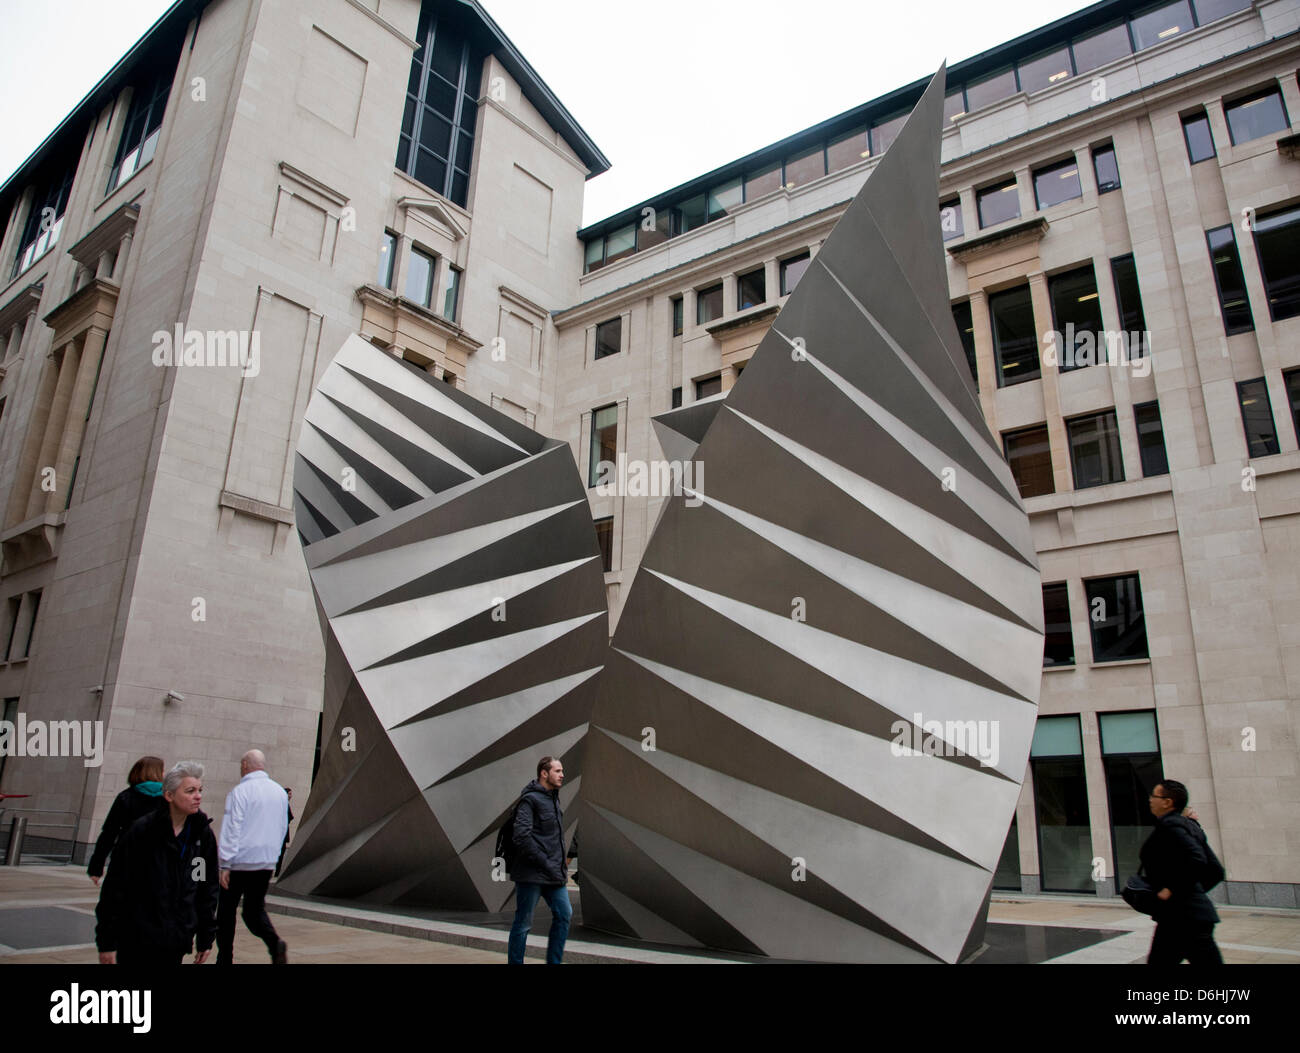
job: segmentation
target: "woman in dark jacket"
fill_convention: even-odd
[[[137,820],[119,841],[111,859],[97,908],[96,940],[100,963],[150,966],[179,964],[196,942],[196,965],[207,959],[215,938],[219,880],[217,845],[209,817],[200,811],[203,767],[196,762],[180,762],[164,778],[164,797],[168,805]]]
[[[128,775],[128,788],[119,793],[111,806],[92,854],[87,869],[93,883],[98,886],[104,871],[105,862],[121,835],[139,818],[163,806],[162,784],[165,768],[163,759],[155,756],[143,756],[136,761]]]
[[[1181,814],[1189,801],[1186,789],[1181,783],[1167,780],[1155,787],[1149,799],[1149,807],[1156,820],[1155,828],[1140,850],[1142,874],[1157,894],[1158,905],[1152,916],[1157,923],[1147,964],[1180,964],[1185,958],[1192,964],[1222,964],[1222,957],[1213,939],[1213,929],[1220,919],[1212,903],[1199,882],[1199,876],[1208,861],[1203,845],[1204,835],[1197,822]]]

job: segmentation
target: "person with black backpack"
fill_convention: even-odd
[[[522,964],[534,911],[539,898],[544,898],[552,914],[546,962],[560,965],[572,914],[566,887],[568,875],[563,839],[562,812],[559,802],[559,791],[564,779],[563,764],[547,755],[538,762],[537,778],[527,784],[498,838],[498,856],[504,859],[508,874],[515,883],[516,911],[508,942],[508,964]]]
[[[1185,785],[1169,779],[1154,787],[1148,803],[1156,822],[1155,828],[1140,850],[1142,875],[1155,893],[1151,914],[1157,923],[1148,958],[1148,965],[1179,965],[1185,958],[1192,964],[1222,964],[1222,957],[1213,937],[1213,929],[1220,919],[1206,891],[1223,880],[1224,871],[1198,822],[1182,814],[1189,800]]]

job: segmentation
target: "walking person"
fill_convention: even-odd
[[[217,929],[218,965],[232,964],[236,913],[243,898],[242,918],[249,930],[264,942],[274,964],[287,964],[287,945],[278,935],[265,909],[265,896],[288,830],[288,800],[285,790],[267,775],[265,755],[259,750],[251,749],[242,757],[240,766],[241,780],[227,796],[218,847],[220,862],[220,897]]]
[[[508,942],[508,964],[522,964],[534,911],[539,898],[544,898],[552,914],[546,960],[548,964],[561,964],[572,913],[566,887],[567,877],[559,792],[564,780],[562,762],[548,756],[539,761],[536,779],[527,784],[516,807],[513,830],[515,857],[510,866],[510,877],[515,882],[516,911]]]
[[[285,837],[281,847],[279,856],[274,870],[273,877],[277,879],[279,877],[285,853],[290,842],[288,827],[291,826],[295,816],[292,810],[292,789],[286,787],[285,791],[288,804],[287,824]]]
[[[218,845],[211,829],[211,819],[201,811],[203,765],[189,760],[175,765],[162,779],[162,796],[166,805],[138,818],[120,838],[112,852],[97,908],[96,943],[101,964],[157,966],[180,964],[193,945],[197,951],[194,964],[201,964],[208,958],[216,930]]]
[[[134,763],[128,774],[128,787],[117,795],[106,817],[88,864],[87,871],[93,883],[98,887],[104,871],[105,863],[117,842],[135,820],[158,809],[165,809],[166,803],[162,795],[165,766],[162,758],[154,756],[143,756]]]
[[[1158,903],[1152,916],[1157,923],[1148,958],[1148,965],[1178,965],[1186,958],[1191,964],[1222,964],[1222,957],[1213,937],[1213,929],[1220,919],[1202,884],[1202,877],[1211,865],[1221,871],[1198,822],[1182,814],[1188,803],[1188,794],[1184,784],[1167,779],[1154,788],[1149,798],[1149,807],[1156,820],[1155,828],[1139,851],[1144,877],[1156,893]]]

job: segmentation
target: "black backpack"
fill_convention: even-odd
[[[523,800],[522,794],[512,807],[505,821],[498,831],[495,848],[494,858],[503,860],[508,874],[512,870],[518,857],[513,835],[516,815],[519,807]]]
[[[1204,892],[1208,892],[1222,882],[1225,877],[1225,869],[1209,844],[1203,829],[1197,821],[1180,816],[1181,823],[1199,843],[1206,857],[1206,862],[1198,869],[1197,880]]]

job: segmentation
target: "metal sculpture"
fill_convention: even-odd
[[[1018,798],[1033,729],[1041,674],[1043,612],[1034,545],[1013,478],[985,424],[951,314],[937,208],[944,83],[942,68],[813,261],[726,399],[657,419],[665,453],[686,451],[708,466],[706,492],[688,491],[668,501],[646,549],[615,635],[588,736],[580,809],[583,923],[660,944],[722,948],[789,959],[955,962],[979,945],[992,877]]]

